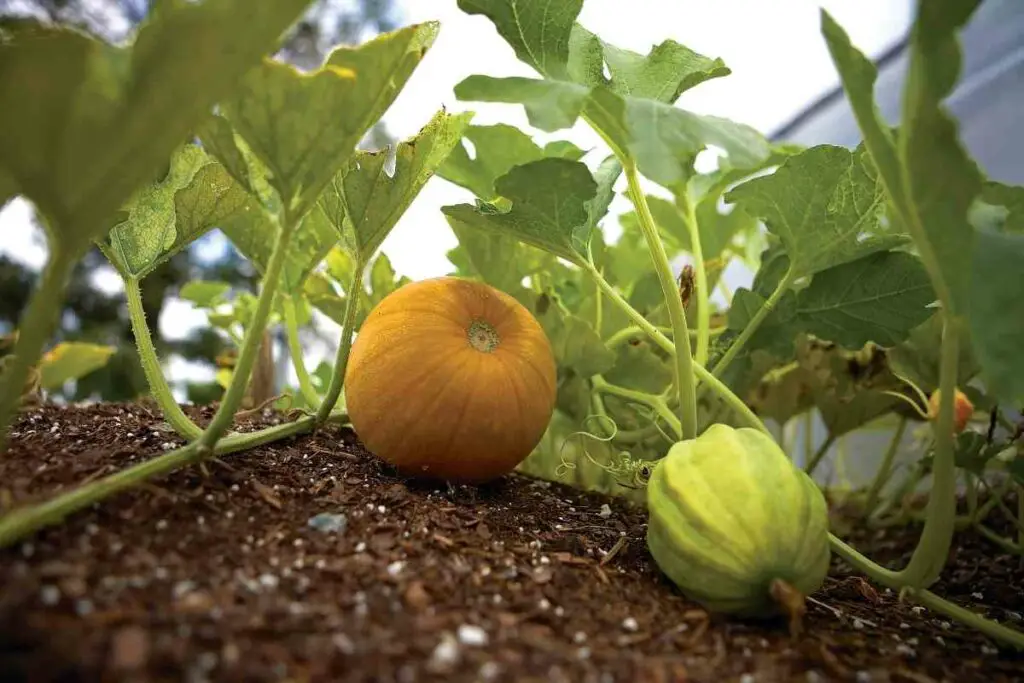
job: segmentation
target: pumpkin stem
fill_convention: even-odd
[[[806,611],[806,605],[805,596],[791,584],[781,579],[776,578],[772,580],[769,586],[770,595],[782,609],[789,619],[789,630],[792,638],[797,638],[802,630],[802,619]]]
[[[500,342],[500,338],[497,332],[493,326],[486,322],[481,320],[474,320],[470,325],[467,332],[467,338],[471,346],[475,349],[484,353],[489,353],[495,350]]]

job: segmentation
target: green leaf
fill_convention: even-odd
[[[967,21],[981,0],[932,0],[918,3],[917,16],[910,37],[910,61],[904,95],[903,126],[900,132],[901,156],[904,161],[908,195],[913,207],[909,212],[934,255],[945,286],[951,290],[950,306],[963,309],[969,296],[970,270],[964,267],[964,255],[972,253],[973,231],[967,219],[970,208],[981,189],[982,175],[960,143],[957,123],[947,112],[942,104],[960,76],[961,56],[956,33]]]
[[[324,258],[337,241],[337,234],[322,212],[312,211],[306,214],[294,231],[289,242],[281,275],[281,284],[283,291],[297,291],[311,272]],[[220,229],[228,237],[240,253],[250,260],[260,273],[265,273],[276,241],[276,231],[280,229],[279,225],[268,221],[261,211],[253,211],[250,221],[236,220]]]
[[[780,299],[771,313],[766,317],[747,343],[743,351],[747,353],[760,349],[767,350],[785,360],[792,356],[794,343],[801,329],[798,310],[797,297],[791,292],[786,292]],[[766,304],[767,299],[758,293],[741,287],[734,295],[727,317],[728,328],[739,332],[746,328],[752,318]]]
[[[602,219],[606,216],[611,203],[614,199],[614,185],[624,169],[618,159],[613,155],[609,155],[599,166],[593,176],[597,184],[597,189],[593,198],[586,205],[588,216],[588,234],[594,234]]]
[[[553,141],[541,148],[527,135],[516,127],[505,124],[489,125],[471,125],[466,127],[463,137],[472,144],[475,153],[471,159],[465,143],[457,144],[444,162],[437,170],[437,175],[472,192],[478,197],[486,201],[494,201],[498,196],[494,189],[494,181],[516,166],[547,157],[557,157],[578,161],[586,153],[570,141]]]
[[[974,349],[982,368],[986,387],[990,393],[1007,402],[1024,403],[1024,273],[1024,234],[1006,234],[980,229],[975,235],[975,248],[972,266],[974,274],[971,284],[969,304],[971,314],[969,320]]]
[[[551,306],[545,313],[536,316],[543,328],[551,344],[558,367],[572,370],[577,374],[585,378],[608,371],[614,366],[616,359],[615,355],[603,342],[588,322],[578,316],[564,314],[557,306]]]
[[[642,341],[635,346],[628,343],[621,346],[617,351],[615,365],[605,374],[605,378],[612,384],[657,395],[664,391],[672,382],[674,376],[672,366],[669,362],[657,355],[652,349],[650,342]]]
[[[983,186],[980,199],[986,203],[1000,208],[1000,229],[1005,232],[1024,233],[1024,187],[1007,185],[993,181],[988,181]]]
[[[520,104],[524,107],[530,125],[543,131],[550,132],[572,127],[582,112],[591,92],[588,87],[567,81],[545,80],[526,77],[509,77],[499,78],[481,75],[470,75],[454,87],[456,98],[462,101]]]
[[[410,279],[404,276],[397,276],[388,257],[382,253],[377,256],[370,270],[369,282],[370,286],[370,293],[369,300],[372,305],[376,305],[387,296],[405,284],[409,283]]]
[[[879,252],[818,272],[806,287],[796,292],[786,292],[749,341],[746,350],[765,349],[785,360],[791,357],[798,335],[805,332],[848,349],[861,348],[870,342],[882,347],[891,347],[907,339],[911,332],[932,315],[935,296],[926,272],[917,257],[901,252]],[[765,295],[741,287],[735,294],[728,316],[728,327],[741,332],[766,301]]]
[[[347,296],[335,294],[316,294],[308,296],[310,303],[318,310],[329,318],[338,325],[343,327],[345,322],[345,315],[347,304]],[[355,322],[355,329],[358,330],[366,318],[368,312],[365,306],[360,306],[357,310]]]
[[[847,33],[823,8],[820,13],[822,32],[849,102],[863,137],[863,144],[869,153],[887,192],[896,206],[907,207],[908,202],[901,178],[902,168],[893,138],[874,100],[874,94],[877,71],[875,64],[856,48],[852,44]]]
[[[171,160],[170,169],[164,179],[139,189],[123,208],[124,220],[115,225],[100,246],[123,277],[140,280],[162,263],[216,226],[238,221],[249,222],[260,219],[260,209],[219,164],[194,145],[189,144],[178,148]]]
[[[311,304],[338,324],[343,325],[348,297],[354,295],[358,297],[355,329],[359,328],[371,309],[386,296],[411,280],[407,277],[396,275],[389,258],[381,252],[374,260],[369,269],[369,291],[365,281],[361,282],[355,292],[345,291],[343,295],[338,295],[322,275],[315,274],[306,281],[305,292]],[[333,248],[327,256],[327,270],[331,277],[341,284],[343,290],[350,287],[356,265],[352,256],[346,251],[340,248]]]
[[[683,216],[674,203],[662,197],[648,194],[646,198],[652,216],[667,249],[691,251],[689,233]],[[620,223],[625,231],[632,233],[642,234],[638,215],[635,209],[620,215]]]
[[[525,278],[548,269],[553,259],[547,252],[519,241],[515,237],[487,230],[480,230],[448,216],[449,225],[459,242],[458,246],[448,252],[448,258],[456,267],[457,274],[476,277],[489,284],[518,298],[524,289],[522,283]]]
[[[491,20],[502,37],[513,49],[517,57],[540,73],[553,78],[568,78],[569,42],[575,21],[582,8],[583,0],[458,0],[458,8],[470,15],[483,15]]]
[[[78,379],[105,366],[111,356],[117,351],[116,347],[80,342],[61,342],[44,354],[40,362],[40,388],[51,391],[59,390],[67,381]]]
[[[607,85],[617,94],[648,98],[670,103],[675,101],[683,92],[707,80],[727,75],[731,72],[720,59],[712,59],[699,54],[672,40],[666,40],[654,47],[647,56],[606,43],[575,21],[582,8],[582,0],[459,0],[459,8],[469,14],[482,14],[491,20],[500,35],[513,49],[517,57],[547,79],[576,83],[586,86]],[[606,63],[610,79],[601,74]]]
[[[870,342],[887,348],[905,340],[912,329],[923,323],[935,311],[930,306],[936,299],[927,273],[917,257],[901,252],[880,252],[816,273],[808,287],[799,292],[796,306],[797,324],[805,331],[848,348],[859,348]]]
[[[558,157],[578,161],[588,153],[570,141],[562,140],[556,140],[546,143],[543,149],[543,156],[550,157]],[[500,173],[496,175],[501,175],[504,173]]]
[[[201,148],[195,145],[189,144],[178,148],[171,158],[169,170],[164,179],[139,188],[122,209],[125,220],[115,225],[109,234],[109,248],[114,258],[112,262],[121,272],[124,277],[137,277],[144,270],[152,268],[167,249],[173,246],[177,236],[174,196],[176,191],[190,184],[200,166],[211,162]]]
[[[995,443],[989,443],[985,435],[978,432],[968,430],[957,435],[955,443],[955,463],[957,467],[973,473],[979,476],[983,475],[990,460],[1006,448],[1005,444]],[[930,448],[929,457],[934,459],[934,448]]]
[[[472,192],[478,197],[486,201],[492,201],[497,197],[493,187],[495,180],[510,171],[514,166],[541,159],[546,155],[531,138],[514,126],[503,124],[488,125],[471,125],[466,128],[464,136],[473,146],[475,154],[472,159],[464,144],[457,144],[446,160],[437,170],[437,175]]]
[[[456,97],[461,100],[523,104],[531,125],[548,132],[571,127],[584,112],[619,155],[633,158],[644,175],[663,186],[670,187],[687,180],[691,173],[689,160],[709,145],[721,147],[738,166],[755,168],[769,156],[769,146],[763,136],[751,127],[719,117],[699,115],[656,100],[618,95],[604,86],[588,87],[562,81],[549,81],[520,77],[498,78],[474,75],[455,86]]]
[[[288,208],[300,216],[311,206],[334,173],[348,161],[361,138],[390,106],[436,37],[438,22],[426,22],[383,34],[357,47],[339,47],[328,56],[323,66],[311,73],[301,73],[293,66],[268,59],[247,74],[234,94],[220,105],[230,123],[270,171],[270,181]]]
[[[724,119],[702,116],[671,106],[683,92],[705,81],[730,73],[721,60],[708,58],[670,40],[658,44],[646,56],[605,43],[574,21],[581,8],[581,1],[564,2],[508,0],[461,0],[460,7],[469,14],[485,14],[523,62],[531,66],[544,78],[469,76],[454,87],[457,99],[522,104],[531,125],[548,132],[572,126],[584,111],[621,157],[627,153],[637,160],[640,170],[652,180],[668,186],[688,176],[683,162],[711,143],[725,149],[740,164],[754,165],[767,155],[767,143],[755,130]],[[606,64],[610,78],[601,72]]]
[[[941,314],[935,313],[911,331],[907,339],[888,351],[890,365],[896,373],[911,380],[928,394],[939,387],[939,374],[941,354],[942,318]],[[958,386],[965,386],[980,370],[969,339],[964,336],[959,344],[958,377],[957,382]]]
[[[130,47],[112,47],[69,27],[45,26],[32,20],[4,20],[0,52],[0,110],[0,174],[38,206],[47,219],[46,223],[72,253],[84,249],[109,229],[115,213],[139,186],[152,180],[215,102],[228,93],[309,4],[309,0],[290,0],[254,4],[247,0],[208,0],[202,3],[165,3],[142,23]]]
[[[588,168],[580,162],[556,158],[549,158],[517,166],[496,181],[495,188],[499,195],[511,201],[511,208],[504,212],[489,203],[476,207],[466,204],[446,206],[441,209],[450,222],[456,221],[468,227],[498,231],[578,264],[584,264],[588,258],[589,232],[587,203],[595,197],[598,187]]]
[[[731,71],[720,58],[713,59],[697,53],[671,39],[656,45],[647,56],[600,41],[611,78],[611,89],[617,94],[650,99],[667,103],[675,102],[682,93],[706,81],[730,75]]]
[[[973,252],[973,231],[968,221],[969,211],[981,188],[982,176],[959,142],[957,124],[941,105],[959,76],[961,58],[956,33],[973,12],[980,0],[936,0],[920,3],[910,40],[908,76],[904,91],[903,124],[899,133],[898,148],[882,123],[872,96],[876,71],[864,55],[852,46],[847,35],[826,13],[822,13],[823,30],[865,140],[901,221],[906,223],[926,258],[935,262],[937,282],[933,283],[940,297],[947,298],[952,312],[966,313],[971,271],[963,266],[965,256]]]
[[[388,157],[385,151],[371,152],[359,151],[349,166],[338,173],[331,179],[317,203],[318,210],[335,229],[342,241],[361,260],[367,260],[379,247],[420,191],[461,138],[463,131],[474,114],[470,113],[450,115],[441,109],[416,136],[400,143],[395,151],[394,174],[386,172]]]
[[[232,128],[230,123],[222,115],[212,115],[200,127],[197,134],[207,152],[218,160],[230,176],[255,199],[259,201],[270,214],[279,214],[281,207],[280,197],[269,181],[269,170],[255,155],[247,143]]]
[[[763,219],[768,230],[779,237],[790,261],[793,278],[802,277],[906,242],[905,236],[891,232],[883,226],[885,196],[867,154],[832,145],[818,145],[786,160],[773,174],[752,179],[739,185],[725,195],[726,200],[737,204],[750,214]]]
[[[215,281],[193,280],[184,284],[179,291],[179,297],[193,303],[200,308],[213,308],[222,303],[226,302],[228,293],[231,289],[231,285],[225,282]]]
[[[769,156],[770,148],[765,138],[752,127],[720,117],[701,115],[655,100],[620,96],[603,87],[596,87],[586,103],[585,112],[619,152],[636,160],[639,170],[653,181],[666,187],[672,187],[687,180],[692,174],[690,160],[710,144],[722,149],[737,167],[756,168]]]
[[[652,259],[644,237],[638,226],[636,230],[627,227],[618,238],[616,242],[606,246],[603,266],[606,279],[628,297],[634,286],[641,276],[653,270]]]

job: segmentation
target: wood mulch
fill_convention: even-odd
[[[484,487],[449,487],[402,480],[361,448],[352,432],[332,427],[312,436],[299,437],[181,471],[112,498],[0,552],[0,681],[89,681],[583,681],[587,682],[954,681],[958,683],[1024,680],[1024,656],[869,584],[839,562],[808,607],[804,634],[792,640],[783,621],[752,623],[714,617],[686,599],[660,574],[645,548],[645,514],[622,503],[514,474]],[[0,457],[0,505],[5,510],[118,470],[181,444],[149,404],[64,407],[49,405],[23,413],[13,428],[9,452]],[[1024,629],[1024,566],[972,534],[959,535],[937,592],[1002,622]],[[901,528],[854,537],[858,547],[898,568],[915,544],[919,528]],[[248,430],[283,418],[268,414],[241,427]],[[212,414],[205,407],[191,412],[202,423]]]

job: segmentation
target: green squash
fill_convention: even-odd
[[[676,443],[654,470],[647,488],[649,519],[646,543],[659,568],[689,597],[710,611],[749,617],[765,617],[787,612],[797,624],[803,612],[803,597],[817,590],[823,583],[830,565],[827,504],[819,488],[803,471],[797,468],[770,437],[755,429],[715,424],[697,438]]]

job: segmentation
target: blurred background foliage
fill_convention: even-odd
[[[52,393],[69,401],[91,400],[130,401],[149,391],[136,350],[122,291],[96,286],[98,276],[113,270],[98,249],[93,248],[77,266],[71,279],[55,342],[84,342],[117,348],[104,367],[68,384],[64,391]],[[168,339],[155,331],[169,296],[175,295],[182,285],[192,280],[217,280],[254,293],[259,279],[253,267],[230,246],[224,249],[213,243],[224,240],[216,230],[168,260],[140,283],[146,316],[154,330],[153,339],[161,359],[176,357],[215,368],[219,357],[230,351],[230,342],[209,326],[198,326],[185,337]],[[276,56],[304,70],[316,68],[334,45],[357,44],[400,26],[396,0],[316,0],[286,36]],[[72,25],[114,43],[125,40],[145,17],[154,0],[0,0],[0,21],[9,17],[35,17],[44,21]],[[0,334],[14,330],[38,275],[24,264],[0,253]],[[202,405],[218,399],[224,389],[215,381],[188,384],[185,399]],[[382,124],[376,125],[360,146],[378,150],[394,141]],[[36,238],[43,243],[43,232],[36,230]],[[274,346],[284,346],[283,334]]]

